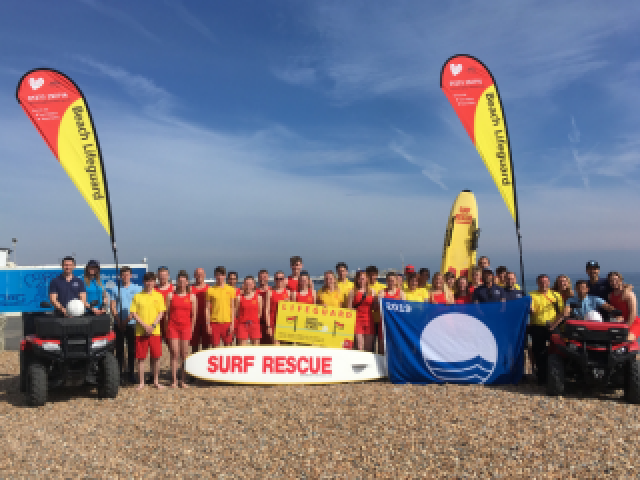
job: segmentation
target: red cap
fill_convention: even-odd
[[[414,273],[415,271],[415,269],[413,265],[407,265],[405,268],[405,273]]]

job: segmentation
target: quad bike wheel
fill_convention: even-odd
[[[47,393],[48,385],[47,372],[45,366],[34,361],[27,369],[27,403],[31,406],[44,406],[47,400]]]
[[[562,357],[556,354],[552,354],[548,356],[547,369],[547,394],[553,396],[561,395],[564,393],[565,385],[565,366]]]
[[[98,386],[98,394],[100,398],[116,398],[118,393],[120,380],[119,366],[117,360],[111,353],[107,353],[101,361],[99,366],[100,370],[100,382]]]
[[[635,358],[630,361],[627,368],[624,391],[625,398],[629,403],[636,404],[640,403],[640,360]]]

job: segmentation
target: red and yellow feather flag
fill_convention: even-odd
[[[460,119],[493,179],[514,221],[518,224],[515,185],[512,165],[507,127],[498,91],[493,77],[487,68],[478,60],[468,55],[455,55],[445,62],[441,72],[440,85]]]
[[[59,162],[89,205],[110,237],[115,254],[115,239],[106,177],[98,139],[90,112],[84,96],[75,83],[68,77],[60,72],[46,68],[30,70],[21,78],[16,91],[16,98]]]
[[[496,185],[515,223],[519,249],[522,283],[524,289],[524,278],[520,227],[515,180],[507,125],[500,97],[494,77],[483,63],[470,55],[456,55],[449,58],[442,67],[440,79],[440,86],[450,102],[475,146]]]

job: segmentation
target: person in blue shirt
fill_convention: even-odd
[[[507,301],[513,300],[524,297],[524,292],[516,287],[517,281],[516,275],[514,272],[508,271],[505,278],[505,288],[504,286],[505,297]]]
[[[483,285],[474,289],[472,300],[473,303],[484,303],[506,301],[505,290],[501,287],[494,284],[494,277],[493,272],[489,269],[483,269]]]
[[[109,300],[109,297],[105,288],[102,284],[100,276],[100,264],[95,260],[90,260],[85,267],[84,272],[84,279],[87,302],[90,305],[89,312],[95,315],[101,315],[106,313]]]
[[[131,283],[131,279],[132,273],[130,267],[124,265],[120,270],[121,284],[119,294],[117,285],[110,291],[111,305],[111,310],[114,316],[114,320],[116,337],[116,356],[122,374],[124,366],[125,342],[127,346],[127,361],[128,373],[127,378],[130,383],[135,383],[136,381],[134,374],[135,362],[135,331],[136,321],[129,312],[130,306],[134,296],[142,291],[142,286]],[[121,380],[125,378],[121,373]]]
[[[67,313],[66,308],[70,300],[77,299],[81,300],[84,304],[85,308],[89,308],[89,303],[87,302],[85,289],[83,280],[72,275],[76,264],[74,257],[68,256],[63,259],[61,264],[63,272],[58,276],[53,278],[50,283],[49,290],[49,296],[50,302],[54,308],[54,313],[58,316],[67,317]]]
[[[578,280],[575,285],[575,289],[576,295],[568,299],[565,305],[564,316],[579,319],[584,319],[589,312],[593,311],[597,311],[599,307],[609,310],[613,310],[613,307],[604,300],[598,296],[589,294],[589,290],[590,288],[586,280]]]

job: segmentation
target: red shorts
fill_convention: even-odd
[[[354,333],[357,334],[374,334],[375,330],[375,324],[372,322],[356,322],[355,327]]]
[[[207,322],[203,319],[197,319],[195,325],[191,339],[191,346],[197,348],[201,343],[203,349],[208,349],[211,345],[211,338],[207,331]]]
[[[162,341],[160,335],[152,335],[150,336],[136,336],[136,343],[135,347],[136,357],[139,360],[145,360],[147,356],[148,351],[150,350],[152,359],[159,359],[162,355]]]
[[[180,325],[169,323],[167,331],[167,339],[191,340],[192,333],[192,329],[190,324]]]
[[[246,340],[250,338],[251,340],[262,339],[261,331],[261,327],[259,321],[254,322],[238,323],[236,330],[236,338],[239,340]]]
[[[211,345],[215,347],[219,346],[220,340],[222,340],[225,346],[230,346],[233,340],[233,333],[229,333],[230,323],[217,323],[211,322],[210,324],[212,333],[211,334]]]

